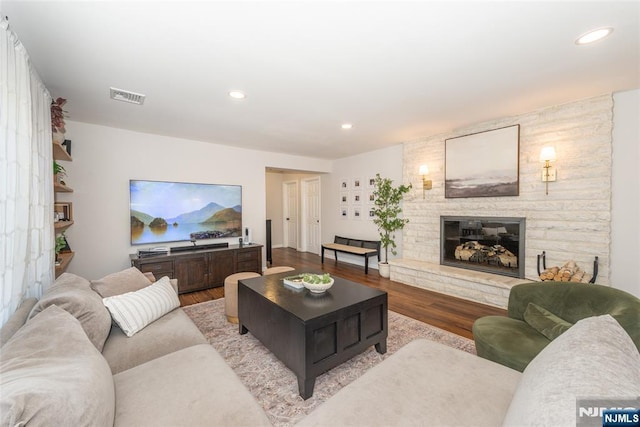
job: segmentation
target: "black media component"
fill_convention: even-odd
[[[192,246],[187,246],[171,247],[170,250],[171,253],[183,252],[192,251],[204,250],[220,248],[226,248],[230,246],[227,241],[222,243],[208,244],[204,245]]]

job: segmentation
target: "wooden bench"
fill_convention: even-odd
[[[334,243],[326,243],[322,244],[321,255],[321,262],[324,263],[324,253],[325,249],[334,251],[336,261],[338,261],[337,253],[339,252],[362,256],[365,258],[365,274],[368,274],[368,262],[370,257],[377,256],[380,260],[380,241],[345,238],[346,237],[335,236]]]

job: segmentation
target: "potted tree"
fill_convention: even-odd
[[[377,225],[380,236],[381,245],[384,250],[384,261],[379,259],[379,274],[386,278],[390,277],[390,271],[388,261],[388,254],[389,249],[393,255],[397,255],[395,239],[395,232],[402,229],[409,221],[407,218],[399,218],[399,214],[403,211],[400,205],[404,194],[408,193],[412,187],[412,184],[394,187],[391,179],[387,178],[383,178],[378,174],[376,174],[374,196],[375,198],[373,212],[374,218],[373,222]]]

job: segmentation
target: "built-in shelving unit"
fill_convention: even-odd
[[[74,255],[74,253],[72,252],[69,252],[65,253],[61,253],[57,256],[62,260],[60,264],[55,266],[55,276],[56,278],[62,274],[67,268],[70,262]]]
[[[73,192],[73,189],[63,184],[59,183],[54,183],[54,190],[55,192],[60,193],[64,192],[66,193]]]
[[[62,261],[55,266],[55,276],[56,278],[62,274],[67,268],[74,255],[74,252],[61,252],[57,257]],[[60,143],[53,141],[53,159],[57,161],[72,161],[72,158],[64,147]],[[75,223],[71,218],[70,220],[64,221],[58,221],[54,222],[54,229],[55,237],[62,233]],[[54,195],[54,203],[56,198],[56,193],[69,193],[73,192],[73,188],[55,181],[53,185]]]
[[[56,234],[60,233],[64,231],[72,225],[74,224],[74,221],[70,220],[72,221],[60,221],[54,222],[54,228],[56,232]]]
[[[57,142],[53,142],[53,157],[55,160],[72,161],[72,158],[61,144]]]

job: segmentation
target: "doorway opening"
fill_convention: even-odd
[[[272,168],[266,168],[266,204],[265,208],[266,219],[270,221],[271,248],[289,247],[300,251],[320,254],[322,220],[321,215],[321,174],[309,171],[287,170]]]

